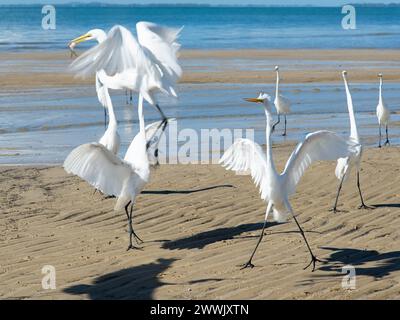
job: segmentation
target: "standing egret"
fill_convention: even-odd
[[[349,143],[353,143],[357,145],[355,148],[354,152],[350,153],[349,156],[338,159],[337,164],[335,171],[335,175],[341,181],[338,187],[337,194],[333,208],[331,209],[334,213],[338,212],[337,207],[339,197],[340,193],[343,183],[347,178],[350,174],[352,166],[355,166],[357,171],[357,186],[361,202],[359,209],[373,209],[366,205],[363,198],[360,186],[360,166],[362,154],[362,146],[359,137],[356,123],[354,110],[352,98],[349,88],[347,80],[347,71],[343,71],[342,74],[345,86],[349,116],[350,120],[350,135],[348,139]]]
[[[272,133],[275,129],[275,126],[280,123],[280,115],[283,114],[284,116],[284,131],[283,136],[286,136],[286,130],[287,122],[286,115],[291,112],[290,107],[291,104],[289,99],[283,96],[279,93],[279,85],[280,81],[279,72],[279,66],[275,66],[276,76],[276,89],[274,103],[278,116],[278,120],[272,127]]]
[[[71,68],[77,75],[85,77],[100,70],[104,70],[100,80],[106,86],[111,89],[127,89],[140,93],[144,99],[157,109],[163,121],[161,125],[163,132],[168,122],[167,118],[159,106],[156,96],[157,91],[177,98],[174,86],[183,73],[178,61],[177,56],[180,46],[176,41],[180,33],[181,29],[163,27],[149,22],[140,22],[136,24],[137,40],[128,29],[118,25],[112,27],[106,36],[105,40],[89,50],[73,61]],[[81,39],[88,39],[87,35],[82,35]]]
[[[303,142],[299,143],[287,161],[284,171],[280,175],[276,170],[273,159],[271,136],[272,130],[271,126],[272,118],[270,100],[270,96],[261,92],[257,98],[245,99],[250,102],[261,103],[264,107],[266,118],[266,155],[259,145],[248,139],[238,139],[234,143],[224,154],[220,161],[221,164],[228,169],[241,172],[249,170],[254,182],[260,189],[261,197],[267,204],[264,223],[261,234],[254,250],[249,260],[242,268],[253,267],[252,260],[257,249],[263,237],[268,215],[272,211],[275,221],[285,221],[289,214],[292,215],[306,244],[308,250],[311,256],[311,261],[304,269],[308,268],[312,263],[312,271],[314,271],[316,262],[319,261],[313,253],[304,233],[293,211],[288,198],[295,193],[297,184],[307,168],[315,161],[324,160],[335,160],[348,154],[352,146],[344,139],[333,132],[327,131],[319,131],[308,134]]]
[[[128,249],[134,249],[132,242],[133,236],[138,243],[143,241],[135,234],[132,224],[132,217],[133,207],[136,197],[142,190],[149,180],[150,174],[150,165],[146,148],[147,140],[143,112],[143,97],[139,94],[138,112],[139,124],[139,132],[132,141],[123,160],[99,143],[89,143],[81,145],[72,150],[65,160],[63,166],[67,173],[75,174],[105,194],[117,197],[117,201],[114,210],[120,210],[124,208],[127,215],[130,239]],[[157,127],[152,123],[151,128]],[[130,209],[128,214],[129,205]]]
[[[379,101],[377,106],[376,113],[378,119],[379,125],[379,148],[381,148],[381,127],[384,126],[386,127],[386,140],[384,144],[385,146],[390,144],[388,136],[388,125],[390,117],[390,113],[389,109],[383,100],[382,90],[383,80],[383,75],[379,72],[378,76],[380,80],[379,91]]]

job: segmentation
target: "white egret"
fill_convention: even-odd
[[[278,116],[278,120],[272,127],[272,132],[275,130],[275,126],[280,123],[280,115],[283,114],[284,116],[284,131],[283,136],[286,136],[286,130],[287,122],[286,115],[291,112],[290,108],[291,104],[289,99],[279,93],[279,86],[280,82],[279,71],[279,66],[275,66],[276,76],[276,87],[274,103]]]
[[[337,207],[339,197],[343,182],[347,179],[350,174],[352,166],[355,166],[357,171],[357,187],[359,192],[361,203],[358,209],[373,209],[366,205],[363,198],[362,193],[360,186],[360,166],[362,154],[362,145],[359,138],[356,122],[352,98],[349,88],[347,80],[347,71],[343,71],[342,74],[345,86],[349,116],[350,120],[350,135],[348,139],[349,143],[352,143],[358,145],[354,148],[354,152],[350,153],[349,156],[338,159],[337,164],[335,171],[335,175],[340,181],[334,205],[331,211],[338,212]]]
[[[285,221],[289,214],[292,215],[306,244],[308,250],[311,256],[311,261],[304,269],[311,265],[314,272],[316,262],[319,261],[313,253],[304,233],[294,213],[288,198],[295,193],[297,184],[307,168],[315,161],[324,160],[335,160],[348,154],[352,146],[344,139],[333,132],[327,131],[319,131],[308,134],[303,142],[299,143],[287,161],[284,171],[280,175],[276,170],[273,159],[271,136],[272,131],[271,124],[272,120],[270,100],[270,96],[261,92],[258,97],[254,99],[246,99],[247,101],[259,103],[263,104],[265,110],[266,120],[266,155],[259,145],[248,139],[238,139],[234,143],[224,154],[220,161],[221,164],[228,169],[240,172],[249,171],[255,183],[260,189],[261,197],[267,204],[264,223],[262,231],[256,246],[249,260],[242,268],[253,267],[252,260],[257,249],[263,237],[268,216],[272,210],[275,221]]]
[[[117,197],[117,201],[114,210],[121,210],[123,207],[127,216],[130,237],[128,250],[135,248],[132,243],[132,237],[134,237],[138,243],[143,241],[135,234],[132,224],[132,217],[133,207],[136,197],[142,190],[149,180],[150,174],[150,163],[146,149],[147,143],[151,140],[159,126],[160,122],[154,123],[145,128],[143,112],[143,99],[140,93],[138,106],[139,132],[132,141],[123,160],[109,150],[103,145],[99,143],[89,143],[81,145],[72,150],[65,160],[63,166],[67,173],[75,174],[105,194]],[[130,210],[128,214],[128,206],[130,206]]]
[[[107,37],[106,33],[101,29],[92,29],[85,34],[74,39],[69,42],[68,46],[71,51],[71,57],[73,56],[78,57],[75,51],[76,45],[82,42],[93,40],[98,42],[96,43],[102,43]],[[108,112],[106,103],[107,101],[106,96],[109,95],[108,90],[98,79],[97,72],[95,77],[96,83],[96,90],[99,102],[101,103],[104,108],[105,127],[106,126],[107,110]]]
[[[140,93],[144,99],[157,109],[162,118],[162,130],[164,131],[168,122],[157,101],[156,93],[161,92],[177,98],[174,86],[183,73],[178,61],[177,56],[180,45],[176,42],[181,29],[170,28],[147,22],[140,22],[136,24],[137,40],[128,29],[118,25],[114,26],[108,33],[103,41],[83,54],[72,62],[71,68],[79,76],[87,76],[101,70],[105,70],[99,79],[109,89],[127,89]],[[90,39],[90,33],[80,37],[84,39]]]
[[[376,113],[378,119],[379,125],[379,148],[381,148],[381,127],[385,125],[386,131],[386,140],[384,144],[386,147],[386,145],[390,145],[388,134],[388,125],[390,117],[390,112],[388,106],[384,102],[382,93],[383,79],[383,75],[379,72],[378,76],[380,80],[379,91],[379,101],[377,106]]]

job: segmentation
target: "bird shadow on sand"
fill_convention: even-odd
[[[176,249],[201,249],[210,244],[221,241],[228,240],[232,239],[242,233],[252,231],[261,230],[263,226],[263,223],[251,223],[247,224],[243,224],[235,227],[227,227],[210,230],[196,234],[191,236],[165,242],[162,246],[163,249],[175,250]],[[267,224],[266,229],[273,226],[274,226],[280,223],[273,222]]]
[[[386,208],[384,207],[391,208],[400,208],[400,203],[390,203],[386,204],[375,204],[371,205],[372,207],[377,208]]]
[[[128,299],[147,300],[154,299],[153,295],[155,290],[165,285],[182,285],[182,283],[169,283],[161,281],[159,276],[169,268],[178,259],[159,259],[152,263],[142,265],[124,269],[109,273],[98,277],[94,279],[93,284],[89,285],[83,284],[74,285],[63,290],[63,292],[74,295],[86,295],[93,300]],[[222,281],[225,279],[213,278],[202,279],[194,280],[183,284],[187,285],[212,281]]]
[[[173,194],[190,194],[200,192],[207,191],[219,188],[236,188],[232,185],[218,185],[214,186],[203,188],[188,190],[146,190],[142,191],[142,194],[160,194],[164,195]]]
[[[332,252],[329,257],[324,259],[323,263],[319,265],[318,270],[330,273],[323,275],[319,274],[313,275],[311,279],[304,281],[304,285],[311,284],[319,280],[332,280],[333,276],[343,277],[347,272],[342,272],[344,266],[353,266],[357,276],[365,276],[373,278],[375,280],[380,279],[391,274],[393,272],[400,270],[400,251],[393,251],[381,253],[375,250],[364,250],[348,248],[321,247],[321,249],[333,251]]]

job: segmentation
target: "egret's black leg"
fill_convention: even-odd
[[[287,124],[286,113],[284,116],[284,134],[283,132],[282,136],[286,136],[287,132],[286,127],[287,129]]]
[[[252,264],[252,260],[256,252],[258,247],[261,242],[264,235],[264,231],[266,226],[267,220],[268,219],[265,219],[261,233],[255,248],[252,253],[250,258],[248,262],[243,265],[241,269],[249,268],[248,267],[252,268],[255,266]]]
[[[105,107],[104,109],[104,124],[105,130],[107,127],[107,111]]]
[[[381,148],[381,125],[379,125],[379,142],[378,147]]]
[[[335,213],[339,211],[338,209],[337,211],[337,206],[339,197],[342,187],[346,174],[344,174],[340,182],[337,193],[334,205],[332,209],[329,210],[332,211]]]
[[[129,97],[130,104],[133,104],[133,97],[132,90],[130,90],[130,99]]]
[[[357,208],[360,209],[374,209],[373,207],[367,206],[364,202],[360,186],[360,174],[358,170],[357,172],[357,185],[360,197],[361,203],[361,205]]]
[[[127,216],[128,220],[129,234],[129,245],[127,249],[127,251],[131,249],[140,249],[134,246],[133,246],[132,242],[132,238],[133,234],[132,227],[131,217],[128,212],[128,208],[131,203],[131,201],[129,201],[125,207],[125,212]]]
[[[297,225],[304,240],[311,256],[311,260],[309,264],[305,267],[304,266],[304,270],[308,268],[311,264],[312,266],[312,273],[315,269],[315,265],[317,261],[319,262],[323,262],[323,261],[318,259],[313,253],[309,244],[305,236],[305,234],[298,221],[297,220],[296,216],[292,213],[293,218]]]
[[[278,125],[280,122],[280,114],[278,114],[278,121],[277,122],[273,124],[271,132],[272,134],[274,132],[276,125]]]
[[[132,225],[133,218],[132,220],[133,206],[133,202],[131,205],[129,220],[130,220],[130,229],[132,233],[135,238],[136,242],[139,244],[143,243],[143,241],[135,232]]]
[[[385,145],[390,145],[389,139],[388,136],[388,126],[386,123],[386,140],[384,145],[387,146]]]
[[[129,90],[125,89],[125,94],[126,102],[127,106],[129,104],[128,97],[128,91]]]

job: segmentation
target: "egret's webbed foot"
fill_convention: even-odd
[[[337,213],[340,212],[345,212],[342,210],[340,210],[335,207],[330,209],[329,208],[329,212]]]
[[[315,270],[316,261],[317,262],[324,262],[324,261],[319,259],[315,256],[312,253],[311,256],[311,260],[309,264],[307,266],[302,269],[305,270],[312,265],[312,272],[316,271]]]
[[[248,262],[241,266],[241,270],[248,268],[252,268],[250,269],[254,268],[254,263],[253,265],[250,259]]]
[[[132,250],[136,249],[134,250],[142,250],[142,248],[133,246],[134,245],[130,244],[129,245],[126,251]]]
[[[358,209],[362,209],[371,210],[375,209],[375,207],[369,206],[364,203],[362,203],[358,208]]]

